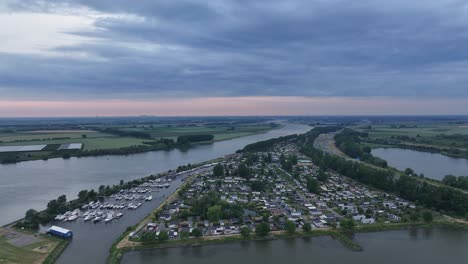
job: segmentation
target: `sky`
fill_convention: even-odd
[[[142,0],[136,1],[108,0],[1,0],[0,8],[0,117],[31,116],[204,115],[395,115],[468,114],[468,0],[426,0],[422,1],[392,0],[281,0],[256,1],[242,0]]]

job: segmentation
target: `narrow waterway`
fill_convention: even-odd
[[[413,264],[420,263],[429,264],[452,263],[465,263],[468,259],[468,252],[465,248],[468,244],[468,232],[441,228],[433,228],[431,229],[419,229],[373,233],[357,234],[355,239],[365,250],[361,252],[354,252],[343,247],[340,242],[329,237],[321,237],[240,243],[182,248],[160,249],[128,252],[124,256],[122,263],[127,264],[147,264],[151,263],[166,264],[236,264],[240,263],[247,264],[267,263],[271,264],[298,263],[338,263],[357,264],[368,263],[391,264]]]
[[[468,176],[468,159],[451,157],[436,153],[417,151],[417,150],[394,148],[378,148],[372,150],[372,154],[387,161],[389,165],[403,171],[407,168],[411,168],[418,173],[422,173],[429,178],[440,180],[446,175],[451,174],[457,176]]]

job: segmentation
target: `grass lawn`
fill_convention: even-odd
[[[46,258],[54,249],[59,243],[58,241],[46,238],[42,238],[41,237],[42,241],[22,247],[17,247],[11,244],[7,241],[5,237],[0,237],[0,263],[42,263]]]

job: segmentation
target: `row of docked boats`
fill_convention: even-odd
[[[121,218],[123,216],[123,212],[108,211],[110,212],[96,211],[88,211],[83,214],[85,222],[89,221],[95,223],[99,222],[102,220],[107,223],[115,219]]]

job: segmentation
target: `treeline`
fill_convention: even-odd
[[[361,160],[379,167],[386,168],[388,165],[386,161],[377,157],[374,157],[371,153],[371,148],[366,146],[364,147],[360,144],[362,138],[367,138],[369,134],[364,132],[360,132],[347,128],[346,127],[343,131],[335,135],[335,140],[337,147],[347,155],[355,159]]]
[[[126,131],[113,128],[106,128],[104,129],[100,129],[99,131],[104,133],[116,135],[123,137],[132,137],[144,139],[151,139],[152,137],[150,133],[143,132],[139,131]]]
[[[297,134],[292,134],[294,135],[290,135],[271,139],[254,143],[248,145],[243,148],[242,152],[262,152],[271,149],[275,144],[297,138]]]
[[[208,141],[212,141],[214,139],[214,135],[208,134],[201,134],[199,135],[188,135],[178,136],[177,139],[177,144],[182,145],[184,145],[192,143]]]
[[[468,212],[468,195],[459,190],[455,190],[447,186],[431,184],[416,177],[404,175],[397,175],[389,170],[373,168],[365,164],[346,160],[340,157],[327,154],[313,147],[313,142],[320,133],[316,131],[312,131],[304,136],[307,137],[304,144],[300,145],[302,153],[310,157],[319,166],[324,170],[330,169],[355,180],[365,184],[387,192],[393,193],[403,198],[433,209],[440,211],[438,212],[462,216]]]
[[[459,176],[447,175],[443,178],[442,182],[446,185],[457,188],[465,190],[468,190],[468,176]]]

